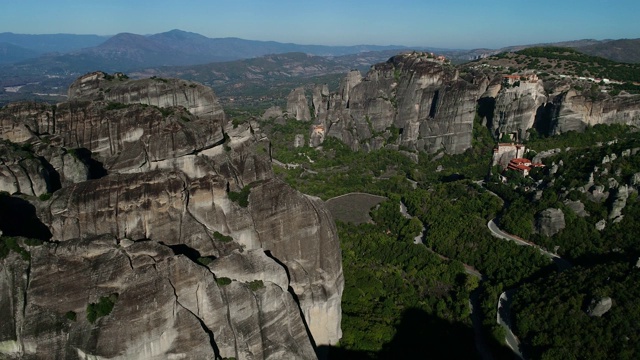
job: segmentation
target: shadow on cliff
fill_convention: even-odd
[[[102,163],[92,158],[92,154],[91,151],[85,148],[79,148],[74,150],[76,157],[81,161],[88,167],[89,171],[89,179],[99,179],[107,175],[107,171]]]
[[[18,197],[6,195],[0,195],[0,229],[5,236],[19,236],[47,241],[51,239],[52,235],[48,228],[40,220],[37,216],[35,207],[27,201]]]
[[[384,344],[382,350],[378,352],[356,351],[333,346],[321,346],[317,349],[319,359],[337,360],[348,359],[352,360],[389,359],[482,359],[476,348],[474,331],[471,327],[460,323],[452,323],[429,314],[419,309],[412,308],[405,311],[400,322],[396,327],[396,333],[390,342]],[[509,349],[497,344],[490,344],[491,352],[487,358],[500,359],[513,359],[514,355]]]

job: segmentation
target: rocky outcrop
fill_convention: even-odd
[[[569,131],[583,131],[588,126],[593,126],[599,124],[620,124],[640,126],[640,96],[636,95],[619,95],[614,97],[603,94],[594,95],[577,92],[574,90],[568,90],[556,96],[552,100],[552,105],[550,122],[550,134],[557,134]]]
[[[580,201],[579,200],[573,201],[567,199],[567,200],[564,201],[564,204],[580,217],[584,217],[589,216],[588,212],[585,211],[585,205]]]
[[[385,63],[374,65],[364,78],[356,71],[350,72],[342,82],[338,92],[327,96],[322,94],[322,89],[316,89],[314,97],[314,107],[317,111],[317,125],[324,127],[327,136],[337,137],[355,149],[371,150],[380,148],[388,144],[403,145],[415,151],[459,153],[471,147],[472,130],[478,97],[483,93],[487,83],[476,84],[460,79],[457,71],[453,67],[436,62],[421,53],[414,53],[395,56]]]
[[[611,297],[603,297],[605,298],[596,299],[594,298],[591,302],[587,310],[587,315],[594,317],[600,317],[607,313],[611,308],[613,303]]]
[[[622,212],[626,205],[629,194],[629,189],[627,185],[624,185],[617,188],[615,193],[613,196],[613,200],[611,204],[611,208],[609,214],[609,220],[611,220],[615,223],[621,221],[623,217]]]
[[[497,94],[493,121],[490,128],[493,134],[500,138],[502,134],[516,135],[514,140],[527,139],[527,129],[533,128],[540,107],[546,103],[547,99],[546,94],[541,81],[530,82],[528,81],[520,81],[519,85],[503,89]]]
[[[0,141],[0,191],[4,191],[10,194],[22,194],[34,196],[39,196],[45,194],[54,190],[50,180],[50,175],[44,163],[40,159],[34,158],[32,153],[22,149],[14,144],[4,141]]]
[[[311,118],[308,101],[306,97],[304,88],[295,88],[288,96],[287,99],[287,112],[289,116],[302,121],[309,121]]]
[[[204,120],[217,120],[225,118],[222,107],[211,89],[197,83],[178,79],[170,79],[154,78],[132,81],[128,81],[126,77],[122,74],[109,75],[102,72],[94,72],[81,77],[71,85],[68,92],[69,100],[81,99],[86,100],[112,102],[124,104],[141,104],[155,106],[161,108],[179,107],[184,108],[187,112]]]
[[[294,140],[293,147],[295,148],[304,147],[306,142],[303,134],[296,134],[294,138]]]
[[[541,234],[545,236],[550,237],[556,234],[565,228],[566,224],[565,223],[564,214],[561,209],[549,208],[538,213],[536,216],[534,229],[536,233]]]
[[[278,106],[272,106],[265,111],[262,117],[263,120],[268,120],[272,118],[278,118],[283,116],[283,112],[281,108]]]
[[[223,278],[184,255],[177,255],[168,247],[152,241],[120,242],[108,236],[82,240],[70,240],[58,246],[50,244],[31,249],[30,270],[26,285],[4,275],[15,273],[3,272],[2,281],[13,281],[26,300],[9,308],[18,320],[16,328],[20,330],[9,341],[17,355],[36,359],[61,358],[165,359],[169,355],[178,358],[205,358],[235,357],[240,359],[293,358],[315,358],[314,353],[299,316],[299,310],[291,294],[281,287],[284,269],[271,260],[271,268],[255,267],[262,277],[279,279],[279,283],[268,281],[250,281],[251,274],[245,270],[243,279]],[[89,305],[111,294],[118,294],[111,312],[91,322],[88,318]],[[2,262],[4,266],[19,266],[24,261],[13,255]],[[249,256],[248,263],[256,258]],[[225,258],[214,260],[224,262]]]
[[[80,78],[70,89],[71,100],[54,107],[11,107],[0,112],[0,125],[9,138],[27,140],[35,151],[48,155],[48,163],[60,176],[60,187],[49,201],[36,203],[38,220],[48,232],[44,246],[31,251],[31,264],[24,265],[16,255],[0,260],[0,304],[9,304],[11,319],[0,326],[1,353],[10,356],[80,358],[211,358],[266,359],[315,358],[312,345],[335,344],[341,336],[340,325],[343,281],[340,251],[334,222],[320,199],[302,195],[273,176],[268,151],[268,141],[254,122],[227,127],[224,115],[211,110],[219,107],[212,92],[196,84],[154,79],[138,82],[99,73]],[[86,317],[91,306],[116,294],[117,299],[111,313],[92,322]],[[187,100],[176,100],[163,108],[134,103],[144,93],[149,104],[166,104],[171,94],[182,94]],[[101,176],[92,176],[91,167],[81,153],[88,152],[89,160],[103,164]],[[177,87],[160,91],[156,85]],[[138,94],[125,95],[123,88]]]

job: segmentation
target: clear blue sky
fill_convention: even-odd
[[[364,1],[336,0],[226,0],[1,0],[0,31],[29,34],[60,33],[111,35],[122,32],[150,34],[177,29],[194,32],[210,37],[236,37],[255,40],[270,40],[303,44],[342,45],[362,44],[424,46],[450,48],[498,48],[502,46],[592,38],[597,39],[640,38],[640,0],[440,0],[368,0]]]

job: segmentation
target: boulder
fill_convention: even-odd
[[[585,217],[590,215],[585,211],[585,207],[583,203],[579,200],[573,201],[567,199],[563,203],[573,211],[580,217]]]
[[[293,143],[294,148],[304,147],[303,146],[305,145],[305,138],[303,134],[296,134],[294,138],[294,145]]]
[[[627,200],[629,196],[629,189],[627,185],[624,185],[619,187],[613,195],[613,199],[610,210],[609,215],[609,219],[615,222],[621,221],[623,216],[622,211],[626,206]]]
[[[549,208],[540,212],[536,216],[534,229],[536,233],[541,234],[545,236],[550,237],[556,234],[565,228],[566,224],[565,223],[564,214],[561,209],[553,208]]]
[[[278,106],[272,106],[266,110],[262,116],[263,121],[264,120],[268,120],[272,118],[278,118],[283,116],[283,112],[281,108]]]
[[[607,313],[611,309],[612,305],[612,299],[609,297],[605,297],[597,299],[595,297],[591,302],[587,310],[587,314],[592,317],[600,317]]]
[[[52,182],[51,175],[47,168],[47,164],[35,156],[31,151],[22,149],[8,142],[0,141],[0,191],[4,191],[10,194],[22,194],[34,196],[39,196],[55,190],[55,186]]]

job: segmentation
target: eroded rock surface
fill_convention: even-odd
[[[561,209],[551,208],[539,212],[536,216],[535,227],[535,231],[540,234],[550,237],[556,234],[565,228],[566,225],[565,222],[564,214]]]
[[[478,85],[459,78],[458,73],[453,67],[436,62],[421,53],[415,53],[395,56],[385,63],[374,65],[364,78],[357,70],[350,73],[343,80],[337,93],[326,95],[324,87],[315,89],[313,98],[317,119],[317,126],[322,126],[327,135],[337,137],[355,149],[372,150],[391,144],[403,145],[415,151],[459,153],[471,147],[472,128],[478,99],[485,89],[486,83]]]
[[[228,127],[213,92],[197,84],[175,80],[153,79],[135,81],[94,72],[80,79],[70,88],[70,101],[52,107],[26,103],[7,107],[0,112],[0,128],[5,139],[31,144],[59,177],[59,188],[48,201],[34,202],[41,225],[50,232],[44,245],[30,250],[30,263],[13,254],[0,261],[0,300],[4,322],[0,326],[1,352],[8,356],[30,358],[209,358],[268,359],[316,358],[312,345],[334,344],[340,339],[341,299],[343,284],[340,250],[333,221],[321,200],[300,194],[273,176],[268,151],[268,142],[255,122]],[[92,323],[87,320],[88,307],[116,293],[117,297],[112,312]],[[103,173],[93,177],[92,166],[99,164]]]
[[[593,126],[599,124],[620,124],[640,126],[640,96],[636,95],[621,95],[613,97],[608,95],[599,95],[595,97],[574,91],[575,90],[569,90],[558,95],[552,99],[553,106],[550,130],[552,134],[557,134],[569,131],[583,131],[588,126]]]
[[[594,317],[600,317],[607,313],[611,308],[613,303],[611,297],[603,297],[605,298],[596,299],[594,298],[591,302],[587,311],[588,315]]]

